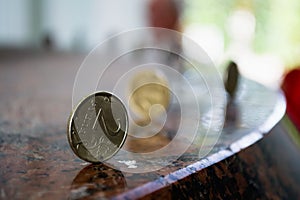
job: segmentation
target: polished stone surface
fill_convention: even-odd
[[[199,148],[206,148],[201,137],[197,138],[192,146],[178,159],[169,165],[157,171],[146,173],[134,173],[124,172],[102,164],[90,165],[78,159],[72,152],[67,142],[66,133],[66,126],[71,107],[71,98],[74,76],[84,57],[80,55],[62,55],[58,53],[33,53],[25,56],[19,55],[11,56],[3,55],[0,64],[0,112],[0,199],[78,199],[90,197],[91,199],[105,197],[120,199],[124,198],[157,197],[178,197],[186,198],[194,193],[187,188],[191,187],[200,192],[195,193],[196,197],[213,197],[213,191],[220,190],[214,194],[232,194],[237,192],[241,195],[244,189],[250,194],[257,190],[246,190],[250,183],[242,168],[255,163],[258,155],[259,162],[263,163],[266,158],[259,154],[260,148],[256,147],[252,150],[241,151],[245,148],[256,142],[272,129],[285,113],[285,100],[280,92],[270,90],[252,81],[243,79],[241,83],[234,105],[229,105],[231,114],[227,115],[227,119],[221,136],[214,148],[204,157],[199,157]],[[168,136],[162,135],[152,139],[150,143],[159,146],[163,146],[169,142]],[[125,144],[128,148],[142,148],[150,142],[142,141],[136,142],[129,139]],[[131,160],[120,153],[115,156],[117,160]],[[226,184],[232,181],[238,183],[232,188]],[[129,163],[121,165],[120,168],[130,167]],[[244,155],[249,151],[253,158]],[[171,155],[163,155],[160,162],[164,162],[165,156]],[[249,171],[249,177],[256,173]],[[243,165],[243,157],[248,157]],[[261,170],[266,170],[267,166],[262,166]],[[162,163],[149,163],[154,166]],[[140,167],[150,167],[145,165],[136,165]],[[238,162],[234,161],[238,157]]]

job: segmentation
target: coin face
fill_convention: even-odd
[[[129,103],[131,110],[139,116],[143,120],[147,123],[150,119],[150,111],[152,116],[156,116],[160,114],[168,108],[170,101],[170,93],[168,81],[165,77],[153,70],[153,71],[148,70],[136,74],[136,75],[131,82]]]
[[[67,134],[69,143],[74,153],[80,158],[86,161],[94,163],[105,161],[117,153],[124,143],[128,132],[128,116],[124,105],[117,97],[107,92],[97,92],[90,95],[80,102],[71,115],[69,121]]]

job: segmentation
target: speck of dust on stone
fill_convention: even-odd
[[[128,166],[128,168],[137,168],[136,161],[135,160],[131,160],[125,161],[127,160],[121,160],[123,161],[119,161],[117,162],[122,163]]]

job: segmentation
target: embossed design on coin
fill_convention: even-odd
[[[74,153],[80,158],[86,161],[94,163],[104,161],[110,158],[117,153],[124,143],[128,132],[128,116],[124,105],[117,97],[107,92],[97,92],[90,95],[80,102],[70,117],[68,127],[68,141]]]

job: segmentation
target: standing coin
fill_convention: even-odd
[[[231,100],[234,98],[237,90],[239,78],[239,72],[237,64],[235,62],[231,61],[228,66],[227,71],[225,75],[225,84],[224,82],[225,88],[226,90],[232,99]]]
[[[133,78],[130,85],[129,104],[133,112],[140,116],[141,119],[147,124],[150,120],[150,109],[152,109],[151,112],[154,116],[157,116],[167,109],[169,105],[170,101],[170,91],[168,82],[166,78],[161,74],[154,70],[146,70],[136,74]],[[161,107],[154,106],[159,104]]]
[[[124,143],[128,132],[128,116],[124,105],[117,97],[107,92],[97,92],[90,95],[80,102],[71,115],[69,121],[67,134],[69,143],[74,153],[80,158],[86,161],[94,163],[105,161],[117,153]]]

